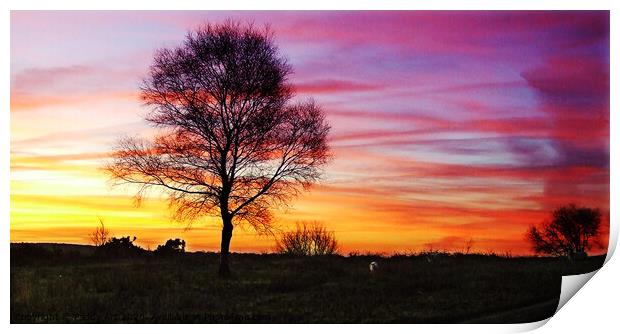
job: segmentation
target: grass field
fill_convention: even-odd
[[[552,315],[558,303],[562,275],[584,273],[600,268],[605,257],[600,256],[574,262],[555,258],[510,258],[480,255],[437,255],[429,263],[426,256],[395,256],[387,258],[372,256],[289,257],[269,254],[232,254],[233,277],[227,281],[217,278],[218,255],[213,253],[189,253],[171,258],[144,256],[138,258],[109,260],[96,259],[83,252],[49,252],[47,256],[22,255],[11,247],[11,306],[10,315],[12,323],[135,323],[383,323],[528,322],[541,320]],[[367,266],[373,260],[379,261],[380,271],[371,274]]]

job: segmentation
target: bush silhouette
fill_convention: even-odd
[[[298,223],[296,230],[282,233],[280,237],[276,240],[276,251],[281,254],[310,256],[319,255],[331,255],[336,253],[338,249],[338,245],[333,231],[327,231],[324,226],[318,223]]]
[[[164,245],[159,245],[154,252],[155,255],[162,256],[167,256],[185,253],[186,242],[181,239],[178,238],[174,239],[168,239]]]
[[[96,256],[106,258],[119,258],[134,257],[146,254],[146,251],[133,243],[137,238],[134,236],[131,240],[129,236],[118,238],[114,237],[110,239],[104,244],[98,247],[95,253]]]

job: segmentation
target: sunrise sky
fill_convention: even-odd
[[[220,222],[211,218],[195,223],[191,231],[172,221],[164,198],[155,193],[139,207],[134,207],[131,188],[111,188],[106,176],[100,169],[116,139],[125,134],[147,136],[153,132],[142,119],[147,110],[138,100],[138,84],[147,71],[156,48],[177,46],[188,30],[204,22],[218,22],[231,18],[270,24],[282,52],[296,71],[291,78],[300,98],[312,96],[324,109],[332,126],[331,141],[334,157],[321,184],[294,201],[288,211],[277,211],[278,224],[285,230],[300,220],[318,220],[335,232],[344,252],[355,250],[380,252],[415,251],[430,249],[462,250],[471,238],[474,250],[528,254],[530,250],[523,237],[528,225],[543,221],[556,206],[573,203],[601,208],[608,224],[609,196],[609,15],[605,12],[11,12],[11,241],[89,243],[88,235],[101,217],[116,236],[137,235],[139,245],[153,248],[171,238],[185,238],[190,250],[218,250]],[[262,251],[272,249],[273,239],[255,236],[250,229],[235,229],[231,251]]]

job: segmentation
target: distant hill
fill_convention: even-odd
[[[73,244],[61,243],[38,243],[21,242],[17,243],[10,243],[10,249],[13,250],[18,249],[21,247],[35,246],[46,250],[54,252],[71,253],[78,253],[79,255],[86,256],[92,255],[95,251],[97,247],[90,245]]]

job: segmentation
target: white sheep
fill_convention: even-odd
[[[372,273],[378,270],[379,266],[377,262],[376,261],[372,261],[369,265],[369,269],[371,273]]]

